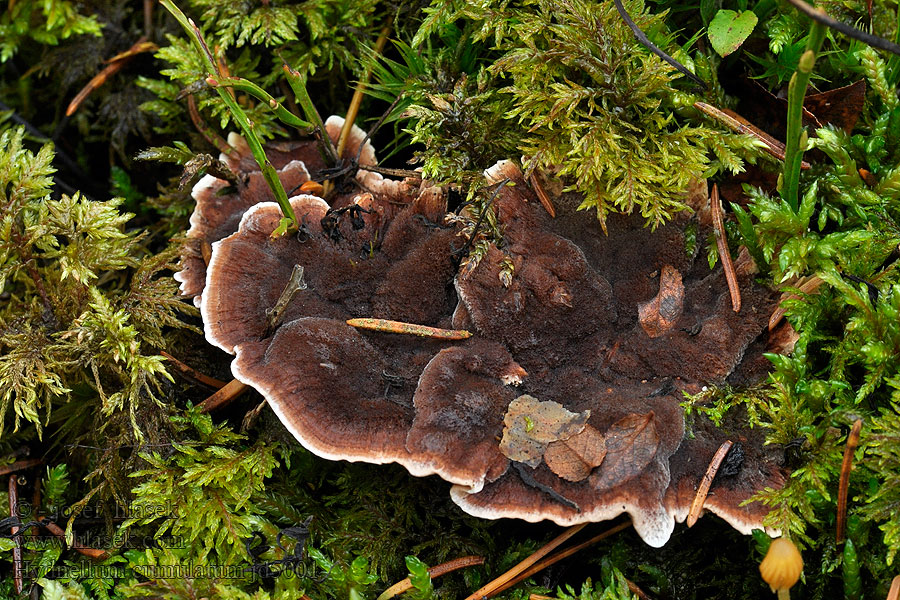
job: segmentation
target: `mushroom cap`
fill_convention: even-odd
[[[324,458],[401,463],[414,475],[437,474],[454,485],[450,496],[467,512],[487,518],[549,519],[563,525],[603,520],[628,512],[639,535],[655,547],[666,543],[677,521],[685,519],[709,460],[727,436],[746,447],[742,466],[713,483],[705,505],[743,532],[760,525],[766,509],[758,503],[739,506],[761,488],[781,486],[786,473],[763,449],[759,434],[737,424],[727,432],[696,416],[686,436],[682,391],[697,391],[704,383],[722,381],[737,371],[749,346],[763,330],[777,296],[754,282],[749,272],[738,273],[745,308],[734,314],[724,277],[684,250],[687,217],[649,232],[638,217],[610,217],[606,236],[592,216],[572,210],[581,200],[573,193],[559,199],[560,217],[550,220],[516,166],[508,162],[491,169],[487,177],[515,181],[497,192],[493,204],[504,238],[457,272],[453,251],[464,244],[454,229],[435,221],[447,202],[441,192],[392,183],[400,209],[379,202],[375,194],[360,194],[331,204],[307,195],[290,200],[307,225],[302,239],[270,237],[282,214],[274,203],[255,204],[241,217],[237,231],[214,244],[201,305],[208,341],[235,355],[233,375],[261,392],[286,426],[304,446]],[[541,415],[580,415],[577,428],[554,428],[525,462],[499,442],[510,424],[533,418],[513,401],[524,394],[564,410]],[[443,328],[466,329],[475,335],[464,341],[448,341],[353,329],[346,320],[361,317],[392,319]],[[295,265],[304,266],[307,287],[295,296],[275,328],[267,320],[267,311],[277,302]],[[360,221],[344,215],[324,229],[322,215],[353,204],[367,209]]]
[[[761,576],[774,592],[791,588],[798,581],[803,569],[803,563],[801,554],[794,544],[782,536],[771,541],[768,552],[759,566]]]

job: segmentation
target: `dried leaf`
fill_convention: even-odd
[[[551,401],[541,401],[529,395],[524,395],[517,398],[510,403],[504,419],[504,428],[500,446],[501,452],[511,460],[524,463],[534,468],[540,464],[547,446],[551,442],[566,440],[582,431],[591,412],[574,413],[564,408],[561,404]]]
[[[807,95],[804,99],[804,108],[813,116],[818,127],[828,124],[832,124],[850,134],[853,130],[863,108],[866,92],[866,85],[865,80],[860,80],[850,85],[820,93]]]
[[[618,485],[639,475],[655,456],[658,448],[659,438],[655,423],[655,416],[652,411],[644,414],[629,414],[612,425],[605,434],[606,456],[599,468],[591,477],[591,482],[596,488],[603,489]]]
[[[548,445],[544,454],[544,459],[550,469],[557,475],[569,481],[576,482],[586,479],[594,468],[602,463],[607,452],[604,436],[596,429],[587,423],[583,431],[566,440],[553,442]]]

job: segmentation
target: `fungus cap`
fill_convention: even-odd
[[[760,573],[764,581],[769,585],[773,592],[790,589],[798,581],[803,569],[802,557],[799,551],[791,541],[782,536],[771,541],[768,551],[759,567]]]
[[[377,192],[356,195],[331,205],[309,195],[290,200],[305,226],[303,239],[270,237],[281,216],[277,204],[257,203],[240,218],[236,232],[213,244],[201,306],[208,341],[235,355],[233,375],[260,390],[286,427],[311,451],[326,458],[402,464],[414,475],[437,474],[454,485],[450,496],[467,512],[487,518],[510,517],[569,525],[630,514],[638,534],[654,547],[666,543],[677,521],[686,518],[698,481],[726,434],[698,415],[686,437],[682,394],[735,373],[775,303],[775,294],[755,284],[749,273],[739,273],[745,309],[734,314],[724,278],[685,251],[685,218],[649,232],[636,217],[610,217],[605,235],[591,216],[573,211],[581,199],[571,194],[559,200],[559,216],[549,220],[518,168],[507,160],[487,172],[489,180],[515,182],[498,190],[492,205],[504,236],[503,244],[485,243],[458,268],[453,252],[465,244],[456,228],[436,220],[447,208],[443,192],[391,180],[388,203]],[[760,525],[766,510],[762,504],[740,505],[763,487],[780,487],[786,474],[764,449],[759,432],[735,426],[729,431],[744,438],[744,466],[713,484],[705,506],[744,532]],[[356,329],[346,322],[364,316],[472,332],[470,339],[447,341]],[[505,427],[528,427],[538,416],[549,420],[544,437],[524,456],[501,445]],[[305,288],[298,292],[275,327],[267,319],[297,264],[304,267]],[[575,428],[554,428],[553,420],[575,414],[579,420]],[[536,403],[514,403],[525,394]],[[554,404],[565,410],[535,409]]]

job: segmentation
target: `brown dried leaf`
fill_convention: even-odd
[[[544,459],[550,469],[557,475],[569,481],[576,482],[586,479],[594,468],[602,464],[607,452],[604,435],[587,423],[582,431],[566,440],[552,442],[548,445],[544,454]]]
[[[583,430],[591,412],[574,413],[564,408],[561,404],[551,401],[541,401],[529,395],[524,395],[517,398],[510,403],[504,419],[504,428],[500,446],[501,452],[511,460],[524,463],[534,468],[539,465],[548,443],[567,439]]]
[[[659,337],[674,327],[683,310],[684,286],[679,271],[670,265],[665,265],[661,270],[659,292],[655,298],[638,306],[639,323],[650,338]]]
[[[804,109],[810,112],[816,126],[820,127],[826,124],[831,124],[842,129],[847,133],[851,133],[858,120],[864,104],[866,92],[866,84],[864,79],[849,85],[817,94],[809,94],[804,99]]]
[[[606,456],[599,469],[591,477],[591,483],[596,487],[602,489],[618,485],[639,475],[643,470],[655,457],[659,442],[659,437],[655,423],[655,416],[653,411],[643,414],[629,414],[612,425],[605,434]]]

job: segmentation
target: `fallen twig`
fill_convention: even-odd
[[[731,297],[734,312],[739,312],[741,308],[741,297],[733,264],[728,247],[727,240],[722,215],[722,208],[718,191],[717,184],[713,184],[711,204],[711,215],[713,223],[719,257],[722,262],[723,268]]]
[[[473,334],[466,330],[451,330],[385,319],[367,318],[356,318],[347,320],[347,324],[357,328],[388,333],[406,334],[445,340],[460,340],[470,338]]]
[[[38,458],[36,459],[28,459],[17,461],[11,464],[0,467],[0,476],[11,474],[36,466],[43,464],[43,459]]]
[[[846,524],[848,491],[849,485],[849,478],[853,465],[853,455],[858,445],[863,419],[857,419],[853,424],[848,435],[840,473],[837,506],[836,539],[836,543],[840,544],[844,539]]]
[[[201,412],[212,412],[229,404],[247,390],[248,386],[237,380],[233,379],[213,394],[199,404]]]
[[[683,65],[652,43],[643,32],[631,18],[624,6],[621,0],[613,0],[616,8],[622,18],[634,34],[638,41],[652,52],[683,74],[696,83],[705,91],[708,87],[705,81],[690,71]]]
[[[785,144],[781,142],[757,127],[738,114],[728,109],[721,109],[703,102],[695,102],[694,107],[726,126],[736,133],[749,134],[762,142],[766,151],[775,158],[781,161],[785,160]],[[801,169],[810,169],[812,164],[801,160]]]
[[[815,21],[875,48],[887,51],[900,56],[900,46],[882,38],[867,33],[832,18],[823,11],[808,4],[802,0],[788,0],[789,3],[814,21]]]
[[[465,556],[435,566],[428,569],[429,576],[432,578],[438,577],[459,569],[483,564],[485,559],[481,556]],[[403,593],[412,588],[412,584],[409,577],[389,587],[376,600],[387,600]]]
[[[138,54],[158,50],[158,46],[154,43],[147,41],[147,38],[142,36],[130,49],[125,52],[119,54],[106,61],[108,64],[83,87],[73,99],[68,106],[65,114],[68,117],[75,113],[83,101],[95,90],[100,87],[113,75],[120,70]]]
[[[22,594],[24,585],[24,568],[21,536],[16,536],[20,528],[14,525],[10,530],[15,544],[13,551],[13,565],[14,585],[17,594]],[[15,474],[9,476],[8,485],[8,504],[10,517],[19,517],[17,478]]]
[[[632,526],[632,522],[628,521],[615,526],[581,543],[552,555],[540,561],[497,589],[492,592],[493,596],[514,586],[535,574],[557,562],[566,558],[600,541]]]
[[[336,151],[338,159],[342,158],[343,154],[345,148],[364,96],[364,92],[372,73],[368,68],[357,85],[351,100],[340,135]],[[381,31],[375,45],[374,51],[375,55],[381,54],[390,34],[392,26],[392,17],[389,17],[388,21]]]
[[[788,310],[784,305],[785,300],[799,299],[800,295],[791,293],[793,294],[784,294],[780,300],[779,304],[770,317],[768,324],[768,330],[772,331],[782,319]],[[818,276],[813,276],[809,278],[802,280],[802,283],[797,287],[799,291],[805,294],[813,294],[825,282]]]
[[[888,594],[886,600],[900,600],[900,575],[894,577]]]
[[[527,570],[559,546],[582,530],[588,524],[582,524],[571,527],[527,558],[519,563],[502,575],[487,584],[466,598],[466,600],[481,600],[496,594],[500,590],[505,588],[506,584]]]
[[[74,539],[72,543],[69,547],[84,556],[100,561],[107,559],[110,555],[107,551],[86,546]],[[43,527],[47,529],[52,534],[61,540],[65,540],[65,531],[54,523],[41,518],[40,520]]]
[[[712,458],[706,472],[702,478],[691,506],[686,522],[688,528],[692,527],[698,520],[708,494],[711,485],[718,470],[733,444],[730,440],[726,440],[721,445]]]
[[[160,354],[167,359],[179,374],[188,379],[219,390],[227,384],[222,381],[204,374],[184,363],[165,351],[160,351]]]
[[[552,218],[555,218],[556,214],[555,209],[551,201],[539,179],[534,172],[529,178],[529,182],[535,191],[542,205]]]

